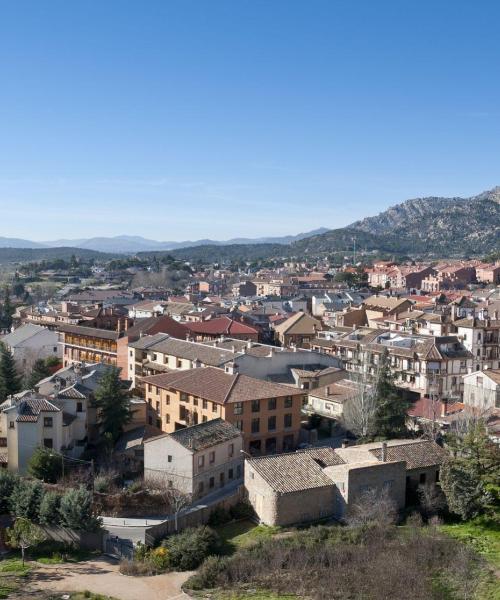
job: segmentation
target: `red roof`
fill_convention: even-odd
[[[137,320],[136,324],[125,332],[125,335],[132,341],[140,337],[141,334],[153,335],[159,333],[169,334],[172,337],[185,340],[189,330],[186,325],[178,322],[169,316],[167,315]]]
[[[224,335],[230,336],[239,334],[244,335],[258,334],[258,331],[254,328],[225,316],[220,317],[201,322],[189,322],[185,324],[192,332],[201,334]]]

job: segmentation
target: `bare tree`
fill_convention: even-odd
[[[163,475],[159,474],[156,476],[149,476],[146,482],[148,488],[159,495],[169,514],[174,514],[175,530],[176,532],[178,529],[178,516],[182,509],[191,504],[192,500],[191,494],[185,492],[173,486],[173,482]]]
[[[352,526],[361,526],[371,524],[375,524],[381,526],[388,526],[395,523],[398,515],[396,505],[391,497],[389,489],[385,487],[380,490],[375,488],[369,489],[362,494],[353,504],[350,509],[347,519],[347,523]]]
[[[346,400],[343,405],[343,415],[342,419],[345,428],[353,433],[358,437],[364,438],[369,436],[373,430],[374,426],[377,408],[376,395],[376,390],[374,386],[369,384],[369,377],[367,372],[352,375],[352,380],[356,384],[356,388],[351,397]]]

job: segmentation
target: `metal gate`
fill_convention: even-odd
[[[134,555],[134,546],[132,541],[127,539],[120,538],[117,536],[107,536],[105,543],[105,553],[119,559],[124,558],[133,559]]]

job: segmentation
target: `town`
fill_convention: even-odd
[[[388,526],[415,515],[429,523],[452,517],[466,521],[499,509],[495,489],[500,471],[500,260],[472,259],[405,261],[381,259],[360,250],[334,262],[326,256],[214,263],[174,259],[167,251],[146,257],[123,255],[120,259],[71,257],[54,261],[6,262],[2,269],[0,389],[1,503],[10,518],[33,528],[45,545],[115,556],[121,573],[139,576],[203,567],[203,556],[218,552],[207,527],[224,532],[234,529],[250,542],[258,530],[264,536],[325,523]],[[222,567],[211,567],[211,573],[186,580],[184,590],[207,588],[228,576]],[[490,465],[483,473],[475,470],[474,454]],[[196,558],[182,543],[199,548]]]

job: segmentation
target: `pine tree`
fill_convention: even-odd
[[[5,289],[4,301],[3,306],[2,327],[6,329],[10,329],[13,321],[12,316],[15,311],[15,309],[12,304],[10,298],[10,292],[8,286]]]
[[[18,375],[13,355],[5,345],[0,344],[0,401],[4,400],[9,396],[18,393],[21,389],[20,375]]]
[[[116,367],[109,367],[104,374],[95,393],[94,405],[99,409],[99,419],[102,433],[110,433],[112,438],[114,442],[123,431],[124,426],[131,420],[130,401],[128,396],[124,390],[119,376],[120,370]]]
[[[375,427],[376,435],[385,438],[394,438],[406,434],[406,426],[407,412],[411,404],[402,397],[400,392],[394,383],[393,377],[390,368],[389,355],[386,349],[381,357],[375,387],[376,404],[377,408],[375,418]]]
[[[32,370],[28,377],[26,377],[25,386],[26,389],[32,389],[43,379],[47,377],[51,374],[50,368],[45,360],[41,359],[38,359],[34,362]]]

